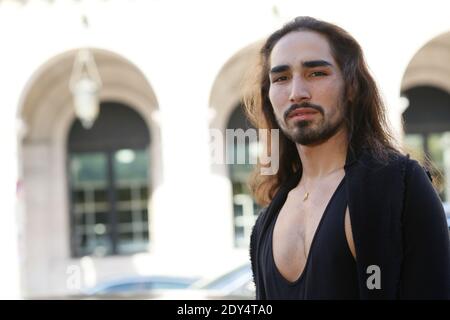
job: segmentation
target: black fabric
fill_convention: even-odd
[[[450,299],[450,254],[448,230],[443,206],[424,169],[415,161],[406,156],[393,154],[387,163],[382,163],[374,159],[367,149],[357,156],[349,151],[345,167],[346,191],[356,253],[356,260],[360,299]],[[297,185],[301,177],[300,172],[283,184],[268,207],[262,210],[253,229],[251,237],[250,254],[257,299],[266,299],[264,284],[261,274],[261,266],[265,259],[259,247],[261,240],[279,209],[285,202],[288,192]],[[367,269],[373,265],[379,266],[381,273],[381,289],[371,289],[366,283],[371,274]]]
[[[262,240],[261,249],[267,258],[261,268],[265,290],[266,297],[271,300],[280,299],[288,300],[295,299],[357,299],[359,295],[356,264],[348,245],[345,234],[345,227],[344,222],[347,203],[345,188],[345,176],[337,188],[326,207],[312,241],[304,270],[296,281],[292,282],[283,277],[275,264],[272,245],[273,241],[273,232],[279,211],[273,220],[269,229]]]

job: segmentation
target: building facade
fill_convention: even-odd
[[[7,264],[4,271],[5,296],[44,297],[73,294],[84,288],[117,276],[143,274],[160,274],[208,276],[248,261],[248,239],[258,208],[249,195],[245,182],[252,165],[236,165],[216,160],[211,142],[211,131],[226,134],[227,129],[246,129],[251,127],[240,109],[243,79],[252,70],[260,46],[267,35],[295,16],[308,15],[336,23],[350,32],[362,45],[370,68],[382,91],[395,132],[414,156],[423,160],[429,157],[440,175],[439,190],[442,201],[450,201],[450,66],[450,22],[444,1],[409,1],[408,5],[386,2],[362,5],[357,1],[245,1],[89,1],[0,1],[0,71],[2,110],[3,179],[0,184],[5,198],[1,228],[1,243]],[[92,51],[102,81],[99,116],[90,130],[84,129],[75,115],[69,83],[78,50],[87,47]],[[255,145],[244,141],[230,146],[235,151],[253,152]]]

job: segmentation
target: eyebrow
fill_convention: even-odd
[[[279,65],[274,67],[270,70],[270,72],[271,74],[284,72],[285,71],[289,70],[291,68],[287,65]]]
[[[302,63],[303,66],[307,68],[311,68],[325,66],[331,66],[333,65],[329,62],[324,60],[313,60],[311,61],[306,61]]]
[[[331,66],[333,65],[329,62],[325,60],[309,60],[311,61],[306,61],[302,62],[302,66],[306,68],[312,68],[324,66]],[[270,71],[271,74],[284,72],[290,69],[291,68],[287,65],[280,65],[273,67]]]

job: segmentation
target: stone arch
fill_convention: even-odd
[[[210,111],[210,128],[219,130],[224,133],[231,116],[237,107],[241,105],[244,81],[248,75],[256,65],[259,58],[258,54],[263,42],[260,40],[240,50],[235,54],[225,63],[215,79],[212,88],[209,101]],[[213,172],[225,177],[229,174],[225,165],[213,165]]]
[[[256,66],[259,58],[258,54],[263,41],[258,41],[242,49],[235,54],[225,63],[214,81],[211,92],[209,104],[211,117],[209,125],[211,130],[212,129],[222,133],[223,161],[229,157],[225,152],[228,148],[225,133],[227,129],[241,129],[245,130],[252,127],[247,120],[243,111],[238,109],[242,106],[242,99],[243,89],[245,86],[244,82]],[[251,197],[244,189],[246,184],[242,179],[236,180],[232,176],[245,176],[245,172],[241,172],[242,165],[235,166],[224,163],[213,163],[211,169],[214,174],[223,178],[221,186],[223,189],[222,194],[228,195],[229,203],[229,216],[233,217],[232,222],[234,245],[237,248],[246,248],[248,245],[249,237],[255,218],[255,205]],[[248,148],[247,142],[244,148]],[[236,170],[230,170],[233,166]]]
[[[69,50],[50,59],[41,66],[31,77],[23,91],[18,108],[18,118],[22,121],[24,129],[19,138],[20,177],[24,186],[23,232],[24,236],[23,245],[27,260],[22,271],[27,290],[26,295],[34,296],[39,295],[42,288],[42,279],[38,284],[39,274],[47,274],[47,288],[51,290],[64,280],[64,271],[68,265],[80,262],[70,257],[70,247],[69,198],[67,190],[67,136],[75,118],[69,82],[74,60],[78,50]],[[140,115],[145,122],[152,138],[150,145],[150,183],[154,189],[162,183],[162,172],[160,128],[158,121],[158,104],[156,96],[144,73],[131,62],[117,53],[105,50],[92,48],[93,53],[103,84],[100,94],[100,101],[114,101],[128,106]]]
[[[401,87],[401,93],[411,88],[421,86],[433,86],[441,89],[450,92],[450,65],[442,62],[445,61],[450,61],[450,32],[446,32],[432,39],[422,46],[413,57],[409,63],[403,76]]]
[[[407,152],[424,163],[432,173],[435,186],[443,201],[449,202],[450,196],[450,66],[445,62],[450,60],[450,32],[445,32],[435,37],[422,46],[415,54],[409,63],[403,76],[401,87],[401,96],[406,97],[403,114],[405,134],[404,141]],[[430,165],[426,159],[431,160]]]

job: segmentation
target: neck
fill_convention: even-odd
[[[339,169],[344,167],[346,159],[348,143],[347,140],[347,131],[342,127],[336,134],[325,142],[317,145],[307,146],[297,144],[296,147],[302,163],[302,177],[311,180],[319,179]]]

